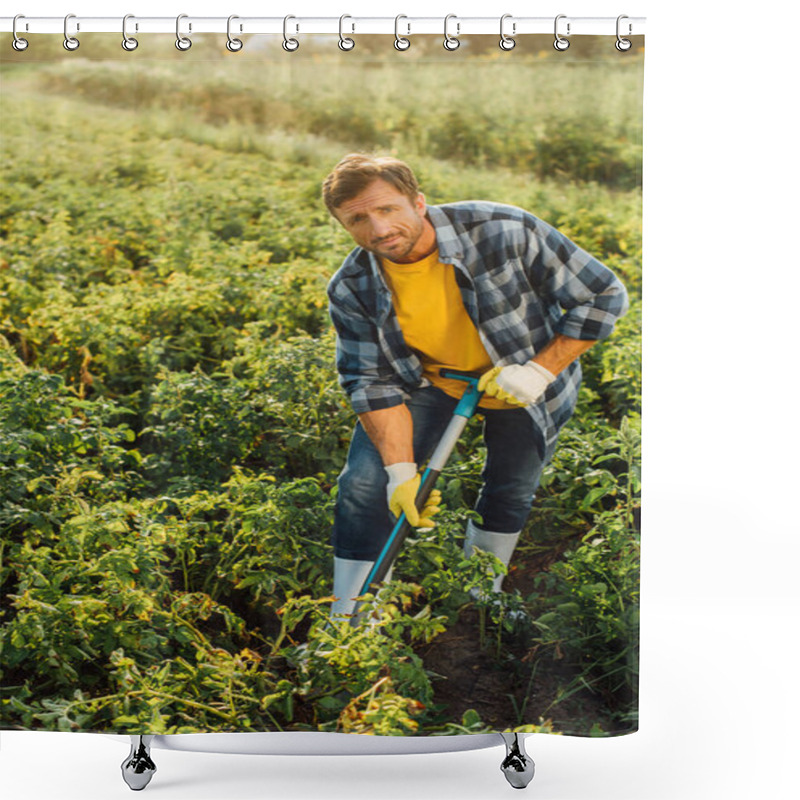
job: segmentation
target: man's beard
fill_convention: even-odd
[[[384,238],[370,248],[378,256],[397,263],[408,257],[413,251],[422,235],[423,227],[420,222],[419,229],[406,233],[401,231]],[[384,244],[386,241],[391,243],[387,249]]]

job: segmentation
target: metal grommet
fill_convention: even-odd
[[[447,50],[452,52],[458,49],[460,45],[460,40],[456,38],[460,31],[460,23],[456,22],[456,37],[451,36],[448,31],[448,24],[450,19],[457,19],[456,14],[449,14],[445,17],[444,24],[444,36],[443,47]]]
[[[235,19],[239,19],[239,17],[235,15],[228,16],[227,25],[227,35],[226,48],[231,52],[240,52],[243,48],[243,43],[240,39],[232,37],[231,30],[231,22]]]
[[[289,38],[287,34],[288,22],[290,20],[296,19],[297,18],[291,15],[287,15],[284,19],[283,28],[283,41],[282,45],[284,50],[288,52],[293,52],[297,50],[300,45],[298,40],[294,38]]]
[[[138,46],[138,40],[127,35],[127,20],[135,17],[131,14],[128,14],[123,17],[122,28],[122,34],[123,38],[121,44],[123,49],[129,52],[134,51]]]
[[[554,30],[555,39],[554,42],[554,48],[558,51],[562,52],[568,49],[570,45],[569,40],[560,36],[558,29],[559,20],[567,17],[563,14],[560,14],[555,17]],[[570,24],[568,21],[567,26],[567,37],[570,33]]]
[[[65,16],[64,25],[64,39],[63,46],[67,51],[76,51],[80,45],[80,43],[78,39],[69,35],[68,32],[68,20],[77,16],[74,14],[69,14]]]
[[[407,19],[407,15],[398,15],[395,19],[395,39],[394,46],[397,51],[404,51],[409,49],[411,43],[410,40],[399,35],[399,21],[402,19]],[[410,23],[408,26],[408,32],[410,35]]]
[[[353,19],[350,15],[345,14],[340,17],[339,22],[339,39],[338,46],[343,51],[349,51],[353,49],[355,45],[354,39],[345,37],[343,33],[343,24],[345,19]],[[351,27],[354,33],[354,23]]]
[[[187,51],[192,45],[191,39],[182,35],[180,31],[180,24],[181,20],[189,16],[186,14],[179,14],[176,20],[176,40],[175,45],[178,50],[183,51]]]
[[[25,39],[18,36],[17,31],[17,20],[26,18],[22,14],[14,16],[12,24],[12,30],[13,38],[12,45],[13,49],[19,52],[26,50],[30,43]]]
[[[505,51],[509,51],[513,49],[516,43],[514,39],[506,35],[504,31],[505,20],[513,17],[511,14],[505,14],[501,17],[500,24],[500,36],[499,47]],[[512,23],[512,33],[515,33],[515,23]]]
[[[628,15],[621,15],[617,18],[616,25],[616,34],[617,40],[615,44],[616,49],[621,52],[628,51],[632,46],[632,42],[628,39],[622,38],[620,34],[620,22],[624,19],[629,19]],[[630,36],[631,26],[629,23],[629,34]]]

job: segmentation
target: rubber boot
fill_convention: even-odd
[[[491,553],[495,556],[507,567],[511,559],[521,532],[509,533],[486,531],[478,527],[472,520],[468,520],[463,553],[468,559],[473,553],[475,548]],[[495,576],[492,587],[494,593],[500,592],[505,575]],[[477,590],[473,590],[473,596],[476,596]]]
[[[352,618],[357,604],[356,599],[360,594],[362,586],[375,562],[334,557],[333,595],[337,598],[331,605],[330,616],[331,620],[340,621],[346,618]],[[387,582],[391,580],[393,568],[390,568],[383,580]]]

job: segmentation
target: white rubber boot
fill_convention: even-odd
[[[475,548],[491,553],[496,556],[507,568],[511,559],[521,532],[507,533],[487,531],[478,527],[473,520],[469,520],[467,526],[463,553],[468,559],[473,553]],[[495,577],[492,588],[493,592],[500,592],[505,575],[501,575]]]
[[[346,559],[334,557],[333,595],[337,598],[331,605],[330,618],[336,621],[352,617],[357,604],[355,598],[359,596],[362,586],[374,564],[373,561]],[[393,568],[390,568],[384,580],[388,582],[392,577]]]

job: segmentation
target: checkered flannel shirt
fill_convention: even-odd
[[[519,208],[487,202],[467,201],[446,205],[428,206],[427,213],[436,233],[440,262],[453,265],[466,311],[475,325],[493,364],[501,366],[526,363],[557,334],[584,340],[597,340],[607,337],[628,306],[627,292],[615,274],[551,226]],[[340,382],[357,414],[405,403],[413,389],[429,385],[417,354],[406,345],[392,303],[391,294],[381,274],[378,257],[358,246],[349,254],[328,285],[329,310],[337,335],[336,356]],[[574,410],[582,371],[577,359],[558,375],[539,402],[527,407],[545,435],[546,443],[551,443]]]

